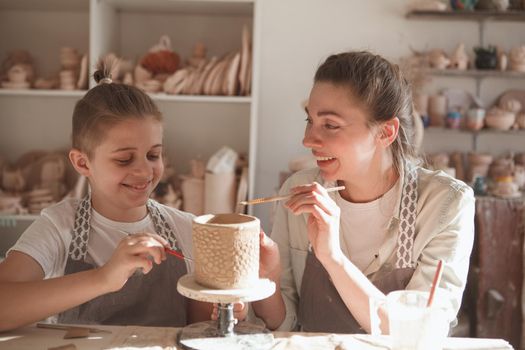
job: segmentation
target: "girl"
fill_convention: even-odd
[[[186,256],[191,256],[191,225],[192,215],[160,204],[149,199],[164,170],[162,157],[163,143],[162,117],[154,102],[141,90],[128,85],[113,83],[110,76],[111,66],[101,62],[94,77],[99,85],[92,89],[76,104],[73,116],[72,148],[69,157],[75,169],[89,180],[90,192],[83,200],[65,199],[56,205],[43,210],[42,214],[24,233],[0,265],[0,331],[15,328],[58,314],[58,322],[169,326],[183,326],[190,322],[209,319],[212,306],[187,300],[176,291],[177,280],[191,269],[183,260],[164,253],[164,246],[179,250]]]
[[[379,56],[366,52],[349,52],[331,56],[318,68],[306,109],[306,127],[303,143],[317,159],[317,168],[296,173],[284,183],[281,193],[295,193],[292,198],[278,207],[271,237],[276,242],[261,243],[262,271],[281,287],[271,298],[253,303],[253,310],[271,329],[290,330],[298,326],[304,331],[346,333],[370,331],[369,299],[381,299],[390,291],[402,289],[429,290],[438,261],[442,259],[445,263],[441,284],[451,305],[448,313],[451,321],[457,315],[465,285],[474,233],[474,195],[469,187],[441,172],[433,172],[417,166],[412,140],[412,102],[409,87],[397,67]],[[324,188],[344,184],[345,190],[329,195]],[[381,315],[382,325],[388,324],[386,312]]]

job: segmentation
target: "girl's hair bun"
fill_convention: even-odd
[[[93,75],[94,80],[97,84],[112,83],[112,75],[111,73],[115,68],[118,63],[118,59],[110,58],[104,59],[99,59],[95,67],[96,69]]]

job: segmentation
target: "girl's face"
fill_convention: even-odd
[[[303,143],[305,147],[310,148],[317,161],[318,166],[324,179],[330,181],[347,180],[357,176],[365,176],[373,163],[372,162],[379,150],[379,144],[376,135],[375,128],[370,128],[367,124],[369,116],[367,111],[353,98],[350,89],[325,82],[319,82],[314,84],[310,94],[308,104],[305,109],[307,114],[307,123]]]
[[[95,148],[92,159],[88,160],[89,164],[89,178],[92,191],[92,200],[94,208],[100,213],[108,218],[120,221],[131,221],[138,220],[145,215],[144,206],[150,195],[159,182],[164,170],[162,155],[162,140],[163,132],[162,123],[151,117],[144,119],[131,119],[120,122],[106,131],[106,136],[101,144]]]

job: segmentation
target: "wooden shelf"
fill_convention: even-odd
[[[79,98],[83,96],[88,90],[62,90],[54,89],[56,90],[36,89],[0,89],[0,96],[20,96],[43,97],[74,97]]]
[[[249,104],[252,100],[250,96],[220,96],[198,95],[172,95],[164,93],[148,94],[154,101],[165,101],[199,103],[232,103]]]
[[[463,20],[484,21],[488,20],[497,21],[525,21],[525,11],[518,11],[514,10],[504,11],[450,11],[452,10],[444,11],[429,11],[415,10],[407,13],[406,17],[410,19],[422,19]]]
[[[0,10],[29,11],[89,11],[89,0],[44,0],[46,1],[38,0],[2,0],[0,3]]]
[[[463,70],[445,69],[425,68],[422,72],[435,76],[462,77],[487,78],[500,78],[505,79],[509,78],[514,79],[525,79],[525,72],[511,71],[487,70],[479,70],[477,69]]]
[[[251,96],[212,96],[190,95],[171,95],[163,93],[149,94],[149,96],[156,101],[165,101],[199,103],[231,103],[248,104],[252,102]],[[70,91],[66,90],[55,90],[33,89],[0,89],[0,96],[11,96],[54,97],[70,97],[81,98],[88,91],[84,90],[74,90]]]
[[[511,130],[501,130],[486,128],[484,128],[478,131],[474,131],[467,129],[454,129],[443,127],[432,127],[432,126],[424,129],[425,132],[432,133],[437,133],[441,132],[450,133],[456,133],[460,134],[461,133],[473,135],[481,135],[496,134],[521,135],[525,136],[525,129]]]
[[[251,15],[254,0],[202,0],[198,1],[188,0],[150,0],[146,1],[140,0],[107,0],[106,3],[118,10],[128,12],[147,13],[170,13],[193,14],[228,15]]]

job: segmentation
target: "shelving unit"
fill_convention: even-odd
[[[252,34],[252,51],[253,55],[251,96],[203,96],[151,94],[164,116],[164,141],[167,158],[178,174],[189,173],[189,160],[199,157],[205,160],[221,147],[226,145],[248,156],[249,166],[248,196],[252,196],[255,172],[258,81],[259,20],[258,0],[0,0],[0,58],[15,49],[24,48],[35,57],[38,75],[49,76],[58,72],[60,48],[65,46],[76,47],[81,53],[89,52],[90,75],[94,72],[94,64],[99,57],[111,52],[136,62],[164,35],[169,35],[173,49],[184,59],[190,56],[196,43],[201,42],[206,45],[208,57],[221,56],[228,52],[240,49],[242,28],[246,25]],[[0,153],[12,162],[25,152],[36,149],[53,150],[70,148],[71,116],[75,102],[84,95],[85,91],[39,90],[16,90],[0,89]],[[33,218],[15,217],[9,218],[26,222]],[[6,229],[0,226],[0,234]],[[90,86],[95,85],[91,78]]]
[[[477,45],[485,46],[485,33],[487,23],[495,21],[500,22],[525,22],[525,11],[505,11],[503,12],[493,11],[421,11],[417,10],[407,13],[406,18],[413,20],[431,20],[454,21],[475,21],[479,23],[478,30],[479,35]],[[513,71],[484,70],[472,69],[467,70],[441,69],[433,69],[427,68],[423,72],[431,76],[440,78],[475,79],[475,95],[480,98],[482,83],[487,84],[483,81],[489,79],[493,81],[511,80],[516,81],[521,79],[525,80],[525,73]],[[425,130],[431,135],[438,135],[446,132],[446,137],[452,137],[454,141],[466,146],[460,139],[466,136],[471,137],[469,150],[474,151],[492,151],[479,146],[481,138],[482,139],[504,136],[517,141],[513,144],[519,144],[519,140],[525,132],[521,131],[501,131],[489,129],[484,129],[478,132],[474,132],[466,130],[455,130],[440,128],[429,128]],[[522,148],[525,150],[525,143]]]
[[[525,21],[525,11],[514,11],[510,10],[506,11],[454,11],[450,10],[446,11],[425,11],[415,10],[407,13],[407,19],[436,20],[451,20],[466,21],[466,20],[479,22],[479,42],[481,46],[485,46],[484,34],[485,24],[490,21],[504,21],[508,22],[510,21],[521,22]]]
[[[476,202],[476,238],[466,291],[462,308],[467,308],[463,314],[470,316],[469,328],[470,336],[504,338],[510,341],[515,348],[519,348],[521,333],[521,308],[516,306],[520,300],[522,284],[522,268],[517,268],[512,271],[508,270],[508,260],[521,262],[522,254],[521,243],[514,244],[513,237],[522,237],[521,226],[518,219],[522,217],[523,202],[519,200],[506,200],[488,197],[477,197]],[[483,129],[478,132],[431,127],[424,131],[440,146],[442,151],[450,152],[458,149],[498,155],[512,148],[521,152],[525,151],[525,130],[500,131],[491,129]],[[427,11],[414,11],[407,14],[407,18],[421,20],[440,20],[477,21],[479,25],[478,45],[485,46],[485,33],[487,21],[508,21],[525,22],[525,11],[516,12],[448,11],[443,12]],[[460,71],[449,69],[443,70],[429,69],[425,72],[434,77],[475,79],[476,96],[481,96],[481,85],[485,86],[487,78],[493,84],[499,80],[510,80],[525,79],[525,73],[506,71],[474,70]],[[499,310],[492,315],[490,309],[493,303]],[[497,277],[505,275],[504,283],[497,283]],[[500,86],[505,90],[509,86]]]

